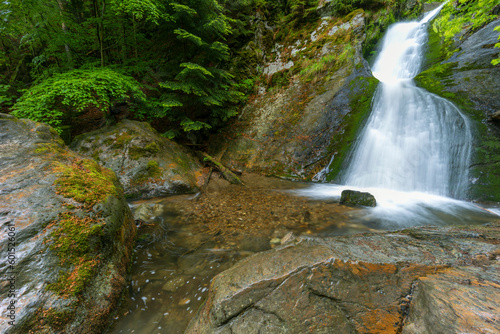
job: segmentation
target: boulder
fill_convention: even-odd
[[[0,223],[2,234],[0,245],[1,266],[0,275],[9,279],[3,281],[0,296],[1,313],[0,333],[96,333],[103,332],[126,284],[125,278],[127,266],[131,259],[135,225],[120,184],[114,172],[100,166],[95,161],[84,158],[69,150],[55,130],[46,125],[27,120],[21,120],[8,115],[0,114]]]
[[[367,192],[363,192],[351,190],[344,190],[341,194],[340,204],[359,206],[363,206],[374,207],[376,206],[376,201],[375,197],[371,194]]]
[[[202,165],[182,146],[162,136],[147,123],[128,120],[123,120],[117,124],[78,136],[72,141],[71,148],[81,154],[94,158],[102,165],[116,172],[125,190],[126,196],[130,198],[147,198],[184,193],[195,193],[203,183]]]
[[[187,334],[228,333],[445,333],[500,332],[498,299],[499,295],[500,221],[489,226],[436,228],[430,227],[410,229],[396,232],[333,237],[324,239],[300,238],[271,250],[248,257],[215,277],[212,281],[208,298],[188,327]]]

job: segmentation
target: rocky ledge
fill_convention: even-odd
[[[417,228],[393,232],[334,237],[325,239],[300,238],[269,251],[246,258],[217,276],[212,282],[207,301],[190,324],[187,333],[415,333],[500,333],[500,269],[500,221],[488,225],[480,226],[437,228],[431,227]]]
[[[103,332],[126,284],[125,278],[127,266],[131,258],[135,225],[120,184],[114,172],[100,166],[96,162],[82,157],[70,151],[54,129],[46,125],[26,120],[20,120],[8,115],[0,114],[0,223],[2,236],[0,243],[0,275],[4,278],[0,295],[0,333],[99,333]]]

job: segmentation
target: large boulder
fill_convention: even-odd
[[[194,193],[202,183],[202,167],[196,159],[184,148],[178,144],[162,136],[147,123],[128,120],[123,120],[117,124],[78,136],[72,141],[71,148],[80,153],[93,158],[106,167],[116,172],[125,190],[126,197],[135,198],[148,198],[183,193]]]
[[[486,226],[435,229],[431,227],[411,229],[397,232],[335,237],[324,239],[301,238],[272,250],[257,254],[239,262],[213,279],[207,300],[187,329],[188,334],[223,333],[420,333],[475,333],[500,331],[498,299],[500,295],[498,284],[500,277],[500,222]]]
[[[46,125],[27,120],[20,120],[8,115],[0,114],[0,221],[2,232],[0,244],[0,255],[2,259],[0,274],[4,278],[0,295],[1,314],[0,333],[99,333],[103,331],[126,283],[125,277],[127,266],[131,258],[135,228],[133,218],[116,175],[111,171],[70,151],[54,129]]]
[[[427,60],[422,73],[416,77],[416,82],[427,90],[451,101],[471,118],[473,125],[473,160],[470,171],[471,190],[469,196],[475,200],[500,201],[500,127],[499,122],[488,122],[500,109],[500,100],[498,96],[500,89],[500,66],[495,66],[490,62],[498,57],[499,49],[495,48],[500,32],[493,29],[500,24],[500,18],[476,31],[472,30],[473,26],[469,25],[455,38],[455,42],[451,44],[444,39],[444,33],[430,27],[430,40],[426,56]]]

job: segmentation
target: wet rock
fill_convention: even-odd
[[[376,80],[372,80],[368,65],[361,55],[362,44],[364,40],[365,14],[360,13],[344,24],[336,35],[340,35],[348,33],[352,35],[352,54],[340,68],[327,69],[328,77],[317,80],[317,84],[305,84],[298,77],[286,88],[275,94],[265,94],[247,105],[241,112],[237,123],[228,128],[232,140],[227,141],[227,134],[220,136],[211,142],[210,154],[221,157],[221,162],[230,169],[250,171],[286,177],[303,178],[312,177],[320,165],[324,166],[331,157],[330,147],[340,141],[334,136],[343,134],[350,114],[363,114],[362,109],[350,104],[351,100],[367,102],[375,88]],[[287,61],[291,56],[294,61],[302,60],[302,51],[288,55],[289,50],[309,50],[313,47],[305,41],[296,40],[288,47],[280,45],[273,49],[273,62],[268,65],[280,72],[274,73],[274,77],[288,73],[283,67],[272,66],[277,60],[282,64],[294,64]],[[326,52],[330,56],[336,54],[340,55],[344,50],[337,45],[332,45],[322,52],[324,41],[319,40],[311,42],[321,44],[316,55],[311,56],[312,62],[319,62]],[[332,28],[333,20],[325,19],[313,36],[328,36],[328,29]],[[358,98],[360,94],[369,96]],[[329,36],[331,40],[338,36]]]
[[[291,243],[246,258],[214,278],[205,304],[190,324],[186,333],[360,333],[405,333],[478,332],[483,328],[498,332],[498,282],[500,276],[499,265],[495,257],[500,247],[500,222],[488,226],[438,229],[431,227],[410,229],[397,232],[334,237],[323,239],[299,238]],[[474,266],[471,261],[484,254],[488,260],[479,267]]]
[[[361,206],[376,207],[376,201],[375,197],[371,194],[367,192],[363,192],[351,190],[344,190],[341,194],[340,204],[343,204],[357,206]]]
[[[478,30],[474,32],[469,25],[455,37],[455,43],[447,51],[444,37],[432,29],[429,30],[430,36],[424,71],[415,78],[418,85],[449,100],[459,107],[471,120],[474,129],[473,152],[470,173],[471,186],[468,197],[480,201],[500,201],[500,177],[497,172],[500,166],[500,129],[497,121],[486,122],[492,119],[500,108],[500,101],[497,97],[500,90],[500,66],[491,65],[492,60],[498,58],[498,49],[493,46],[498,42],[499,32],[493,29],[500,24],[499,18]],[[455,49],[457,52],[448,52]]]
[[[0,224],[3,236],[0,242],[0,255],[3,260],[0,269],[0,277],[13,277],[9,289],[0,291],[0,306],[2,310],[0,325],[0,333],[94,333],[103,331],[126,283],[126,269],[131,257],[135,226],[131,213],[118,180],[113,172],[69,150],[55,131],[47,125],[0,114]],[[7,304],[15,303],[11,318],[6,317]],[[6,261],[11,254],[13,259],[10,264]]]
[[[175,278],[167,282],[162,286],[162,290],[170,292],[174,292],[180,287],[184,286],[186,282],[186,280],[184,277],[180,276],[180,277]]]
[[[73,140],[71,147],[79,153],[94,158],[102,165],[115,171],[124,187],[126,196],[133,198],[148,198],[183,193],[195,193],[203,183],[202,168],[198,161],[184,148],[162,136],[148,124],[129,120],[124,120],[115,125],[78,136]]]

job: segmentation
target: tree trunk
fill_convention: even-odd
[[[64,20],[64,4],[63,6],[62,0],[57,0],[57,1],[59,7],[61,19],[61,27],[63,31],[64,34],[67,34],[67,27]],[[70,49],[68,44],[65,43],[65,50],[68,62],[69,67],[72,68],[72,58]]]

